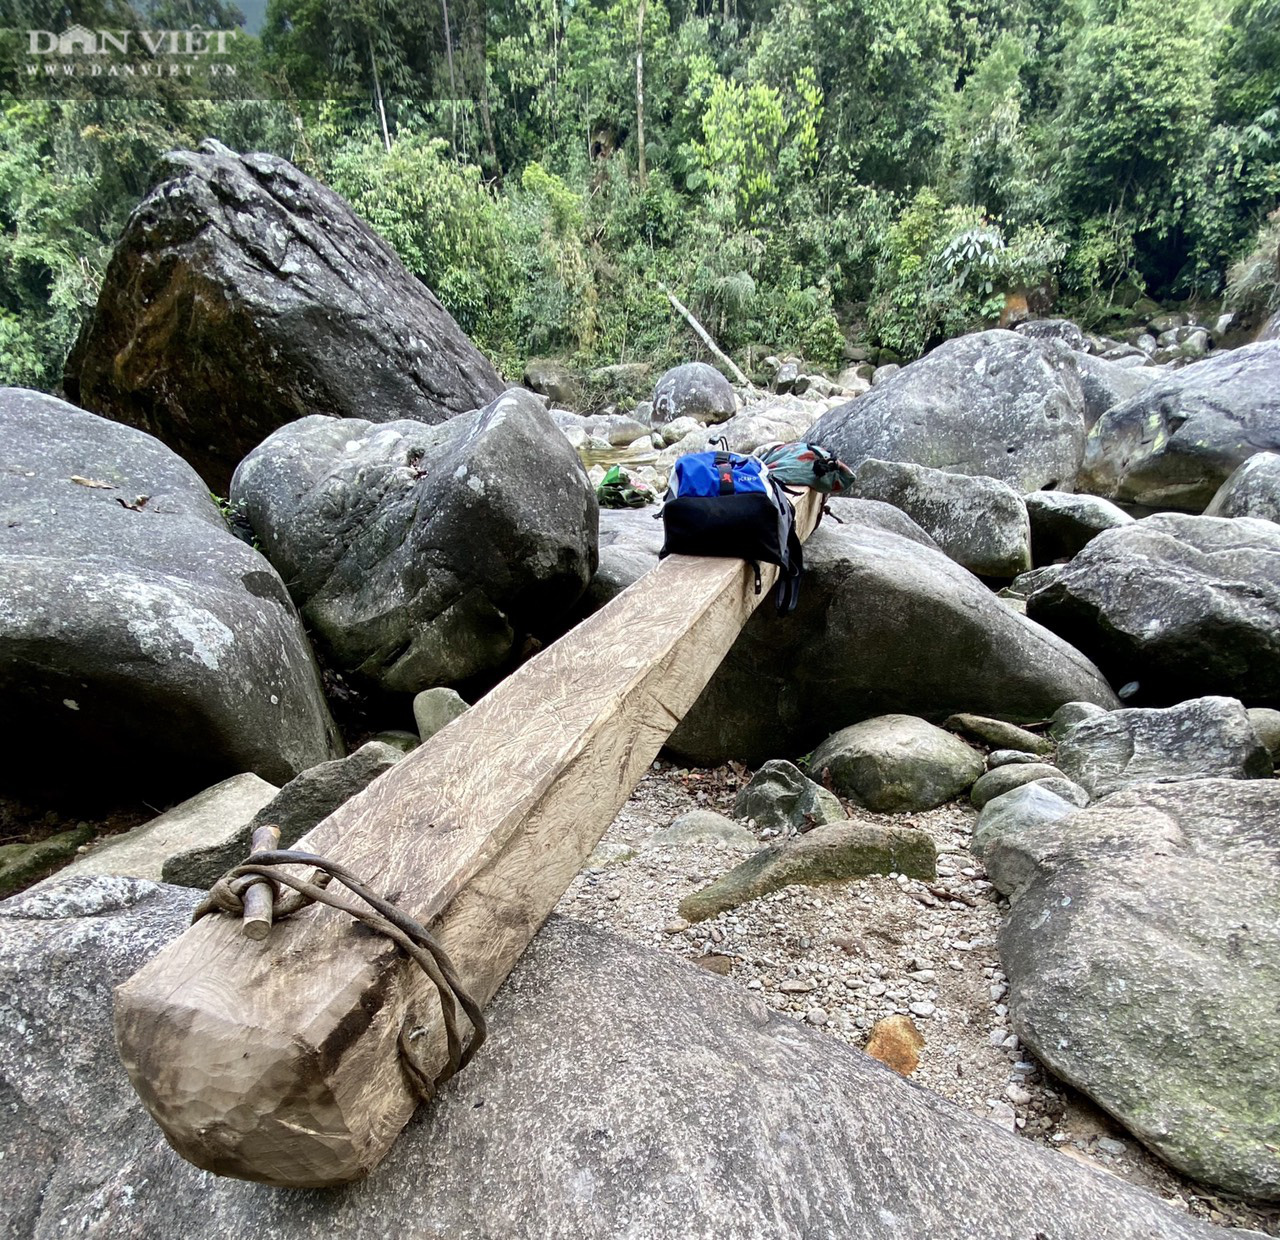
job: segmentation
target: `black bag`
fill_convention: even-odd
[[[762,588],[760,563],[779,565],[780,572],[774,594],[778,615],[795,610],[803,567],[802,547],[795,529],[794,511],[784,487],[756,458],[723,451],[691,454],[678,458],[661,514],[666,538],[659,557],[676,554],[739,558],[748,561],[754,569],[757,594]]]

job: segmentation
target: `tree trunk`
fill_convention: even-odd
[[[371,34],[368,38],[368,43],[373,77],[376,105],[379,114],[386,152],[390,154],[392,149],[390,141],[383,100],[373,47]]]
[[[449,74],[452,115],[451,126],[451,140],[455,150],[457,146],[457,93],[451,32],[448,5],[448,0],[440,0],[442,13],[446,52]]]
[[[647,178],[644,127],[643,39],[643,28],[646,9],[646,0],[640,0],[638,9],[635,64],[636,68],[637,151],[637,161],[638,181],[641,188],[645,187]]]

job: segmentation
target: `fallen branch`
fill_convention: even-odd
[[[927,890],[938,898],[953,901],[958,901],[972,908],[977,907],[978,902],[968,895],[936,886],[926,884]]]
[[[720,349],[705,328],[665,285],[659,282],[659,288],[666,295],[673,306],[684,318],[714,356],[730,370],[740,385],[750,387],[750,381],[726,353]]]

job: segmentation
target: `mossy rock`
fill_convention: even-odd
[[[74,858],[78,849],[94,837],[94,829],[86,824],[80,824],[75,828],[32,843],[16,843],[0,846],[0,897],[7,896],[54,871]]]

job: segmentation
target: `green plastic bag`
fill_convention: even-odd
[[[601,507],[618,509],[625,508],[638,508],[657,501],[657,496],[653,490],[641,482],[632,480],[616,463],[607,472],[596,490],[597,499]]]

